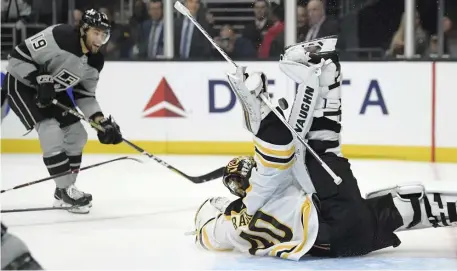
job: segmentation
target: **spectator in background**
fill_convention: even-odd
[[[389,48],[386,55],[396,57],[396,56],[405,54],[404,53],[405,27],[405,23],[406,17],[404,12],[399,26],[393,37]],[[415,53],[419,55],[425,55],[426,51],[429,46],[428,35],[422,27],[419,14],[420,13],[416,12],[415,21]]]
[[[141,0],[136,0],[134,4],[133,15],[130,17],[129,22],[129,26],[133,28],[137,28],[140,24],[149,19],[148,16],[148,11],[147,11],[145,3]]]
[[[206,39],[187,17],[182,16],[174,21],[174,31],[174,55],[183,59],[192,58],[206,58],[211,55],[211,45]],[[205,17],[201,15],[201,11],[199,14],[200,4],[200,0],[186,0],[184,4],[189,10],[192,15],[201,24],[204,29],[209,29],[209,27]]]
[[[23,0],[2,0],[1,2],[2,22],[12,22],[16,23],[16,27],[20,28],[29,20],[32,13],[31,5],[27,1]]]
[[[218,35],[218,32],[216,28],[215,30],[215,20],[214,16],[210,11],[206,11],[205,16],[206,20],[208,24],[209,29],[206,31],[212,36],[210,37],[214,37]]]
[[[303,42],[305,39],[308,29],[309,29],[308,24],[307,14],[306,7],[302,5],[297,5],[297,35],[296,42]],[[281,54],[284,52],[285,44],[285,36],[283,31],[274,39],[271,45],[269,56],[273,58],[277,58]]]
[[[445,16],[442,23],[443,25],[444,43],[443,54],[446,55],[452,55],[452,41],[451,43],[452,38],[451,34],[452,30],[452,22],[449,17]],[[438,54],[438,36],[436,35],[432,35],[430,39],[430,45],[427,54],[428,55],[432,57],[436,57]]]
[[[283,5],[279,4],[272,3],[272,15],[273,25],[269,28],[265,34],[262,42],[258,50],[258,54],[259,58],[267,58],[271,56],[270,51],[273,41],[284,32],[284,10]]]
[[[116,59],[128,57],[127,49],[125,48],[126,44],[126,39],[128,39],[128,33],[125,32],[123,26],[116,23],[112,14],[108,8],[102,7],[98,10],[107,15],[109,21],[111,25],[110,38],[107,44],[100,49],[106,59]]]
[[[254,3],[254,12],[255,18],[253,22],[246,24],[245,28],[242,34],[242,36],[250,40],[257,50],[259,48],[265,34],[269,27],[273,25],[272,21],[268,20],[269,6],[266,0],[256,0]]]
[[[309,25],[309,29],[306,36],[305,41],[309,41],[315,39],[333,35],[339,35],[339,26],[337,21],[331,18],[326,16],[325,8],[323,3],[319,0],[310,0],[307,6]],[[338,43],[340,43],[340,39],[339,37]]]
[[[83,13],[82,12],[82,11],[78,9],[74,9],[72,13],[73,17],[73,23],[72,25],[76,27],[79,25],[82,18]]]
[[[148,6],[149,19],[140,24],[138,32],[139,34],[137,46],[138,46],[138,58],[146,58],[153,59],[159,56],[163,56],[164,52],[164,44],[163,37],[164,39],[163,24],[163,4],[162,0],[152,0]]]
[[[220,31],[220,35],[215,38],[216,43],[233,59],[237,59],[256,58],[256,51],[254,47],[251,42],[247,39],[241,36],[237,37],[236,33],[234,31],[233,27],[229,25],[224,25]],[[215,50],[213,50],[216,56],[220,56],[220,53]]]
[[[307,11],[306,7],[303,5],[298,5],[297,8],[297,42],[301,42],[305,41],[307,33],[309,29],[309,27]]]

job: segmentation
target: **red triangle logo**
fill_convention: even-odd
[[[173,91],[164,76],[161,80],[154,93],[145,107],[143,111],[144,112],[158,104],[165,102],[184,111],[185,110]],[[172,111],[167,108],[162,107],[157,109],[157,110],[146,115],[144,117],[150,118],[157,117],[184,117],[184,115]]]

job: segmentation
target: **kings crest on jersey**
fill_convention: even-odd
[[[9,57],[9,64],[6,70],[21,82],[28,86],[32,87],[36,85],[35,79],[37,71],[44,68],[54,79],[56,92],[64,91],[70,87],[74,87],[74,91],[87,96],[95,96],[95,91],[99,76],[104,64],[104,60],[101,53],[91,54],[84,55],[81,44],[81,35],[78,29],[66,24],[52,26],[27,39],[22,43],[16,47]]]

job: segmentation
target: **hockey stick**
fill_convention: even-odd
[[[221,167],[211,172],[201,176],[190,176],[181,171],[167,163],[161,159],[149,153],[135,144],[123,138],[122,140],[127,144],[142,154],[145,155],[171,170],[187,179],[192,182],[197,184],[206,182],[222,177],[224,172],[225,167]],[[95,122],[87,118],[75,110],[64,105],[59,103],[55,98],[52,103],[57,106],[75,116],[89,123],[93,127],[98,130],[103,132],[104,130],[102,126]]]
[[[260,96],[262,100],[286,126],[298,139],[312,155],[320,164],[324,169],[334,180],[335,184],[339,185],[343,180],[333,172],[330,168],[300,136],[278,111],[272,104],[269,100],[268,96],[264,92]],[[183,15],[187,17],[200,31],[208,40],[219,52],[224,58],[236,68],[239,66],[227,55],[223,49],[218,46],[218,45],[211,37],[206,31],[193,17],[188,9],[182,4],[177,0],[174,5],[175,9],[179,11]]]
[[[7,213],[24,212],[43,211],[52,210],[68,210],[73,208],[75,207],[41,207],[39,208],[31,208],[17,209],[1,210],[0,214],[1,213]]]
[[[117,161],[129,159],[129,160],[133,160],[142,163],[142,161],[138,159],[126,156],[124,157],[117,158],[113,159],[84,167],[83,167],[79,169],[67,172],[65,172],[51,176],[41,179],[23,184],[14,187],[9,189],[3,190],[1,190],[1,194],[2,193],[9,191],[18,189],[36,184],[52,179],[64,176],[71,174],[73,174],[92,168]]]

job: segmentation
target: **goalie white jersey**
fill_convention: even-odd
[[[310,195],[306,195],[300,190],[294,186],[289,186],[275,195],[261,208],[252,216],[248,215],[241,198],[233,202],[226,208],[224,213],[220,212],[213,218],[208,220],[199,230],[197,234],[197,244],[208,250],[236,250],[258,256],[269,256],[298,261],[310,250],[317,238],[319,224],[316,209]]]

